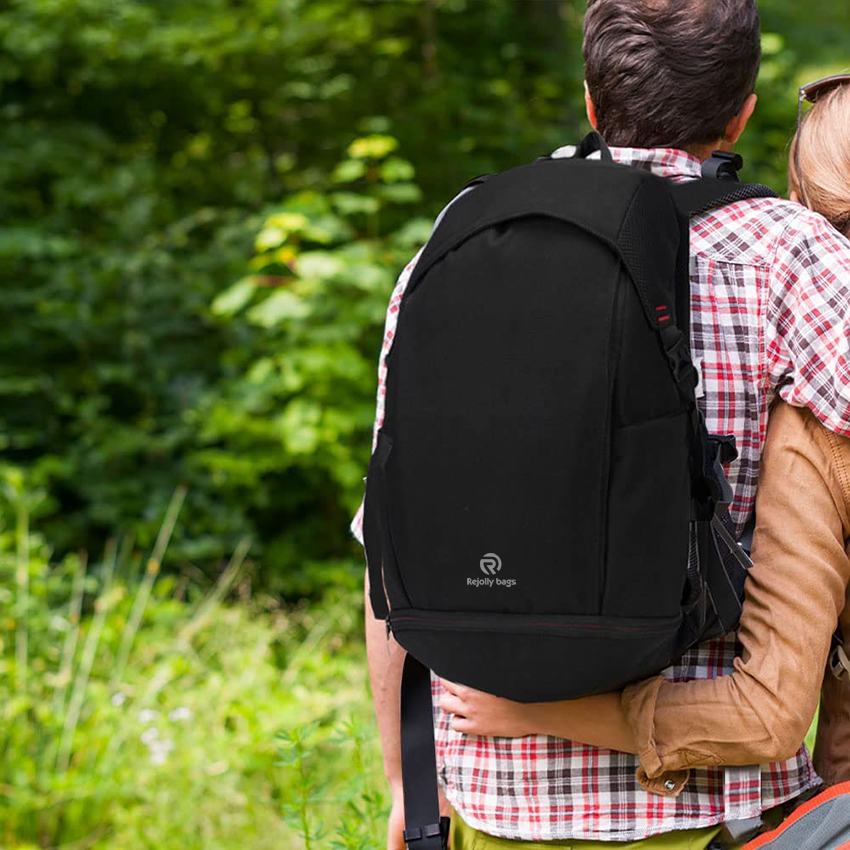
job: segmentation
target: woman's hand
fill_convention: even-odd
[[[498,697],[468,687],[443,680],[445,691],[440,699],[440,707],[452,716],[451,724],[453,729],[459,732],[472,735],[499,737],[524,737],[538,732],[535,723],[537,712],[537,704],[521,703]]]
[[[487,694],[469,687],[442,680],[446,691],[440,698],[440,707],[452,715],[451,723],[453,730],[472,735],[514,738],[537,734],[566,739],[634,754],[638,751],[635,738],[621,705],[621,695],[617,692],[568,701],[521,703]]]

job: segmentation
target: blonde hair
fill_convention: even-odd
[[[827,218],[838,230],[850,237],[850,83],[844,83],[821,96],[805,116],[793,141],[790,153],[790,187],[799,197],[803,204]]]

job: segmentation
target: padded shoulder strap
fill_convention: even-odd
[[[728,179],[704,178],[683,183],[677,183],[672,186],[672,193],[678,208],[682,213],[691,218],[705,213],[743,200],[768,197],[779,197],[773,190],[763,184],[744,184]]]

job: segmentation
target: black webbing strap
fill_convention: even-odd
[[[720,521],[716,518],[710,521],[697,522],[698,533],[705,562],[705,578],[712,604],[723,633],[731,632],[737,627],[742,611],[742,602],[729,574],[719,547],[721,543],[716,534],[717,525]]]
[[[744,200],[769,197],[779,197],[773,190],[763,184],[743,184],[727,179],[705,178],[672,185],[672,191],[675,202],[681,212],[691,218]]]
[[[732,492],[721,466],[735,457],[734,442],[724,437],[707,435],[700,415],[693,429],[698,438],[693,447],[706,453],[702,479],[708,491],[699,495],[707,498],[708,516],[704,512],[695,525],[698,549],[704,554],[706,583],[716,615],[724,632],[728,632],[737,627],[742,612],[743,584],[752,563],[747,554],[739,545],[730,531],[731,519],[726,510],[732,499]],[[769,187],[759,184],[740,184],[737,175],[744,161],[735,154],[716,152],[703,165],[701,179],[671,185],[671,191],[679,212],[690,218],[745,200],[778,196]],[[672,367],[678,362],[678,368],[672,368],[680,391],[690,386],[690,355],[676,350],[680,346],[686,350],[682,341],[675,340],[671,329],[669,340],[662,340]]]
[[[694,217],[705,213],[743,200],[766,197],[777,197],[776,193],[768,187],[761,184],[743,184],[739,182],[738,173],[745,163],[739,154],[717,150],[701,166],[702,179],[673,185],[673,193],[679,210],[689,217]]]
[[[705,565],[704,575],[712,604],[723,634],[734,630],[740,621],[745,580],[752,563],[733,535],[733,524],[728,509],[735,496],[726,477],[723,466],[737,458],[734,436],[709,435],[705,445],[706,453],[703,461],[704,503],[694,505],[698,519],[696,526],[701,558]]]
[[[744,571],[749,572],[753,564],[750,558],[741,545],[737,542],[727,526],[727,522],[731,525],[731,519],[727,513],[722,516],[715,516],[711,522],[715,532]]]
[[[440,816],[439,805],[430,671],[408,652],[403,665],[400,703],[402,779],[403,783],[405,823],[404,839],[409,850],[445,850],[448,838],[449,818]]]

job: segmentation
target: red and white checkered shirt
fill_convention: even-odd
[[[850,243],[821,217],[793,203],[775,198],[743,201],[693,220],[691,231],[692,354],[702,373],[701,402],[709,432],[736,435],[740,458],[726,470],[736,495],[730,512],[740,532],[752,512],[770,404],[777,394],[791,404],[809,407],[830,430],[850,436]],[[491,835],[528,840],[590,839],[624,841],[680,829],[692,829],[750,817],[802,793],[819,782],[804,747],[789,761],[752,767],[695,769],[679,797],[665,797],[645,792],[634,775],[639,764],[634,756],[539,735],[513,739],[469,736],[451,730],[448,715],[434,707],[439,775],[449,801],[467,824]],[[677,682],[731,674],[736,650],[734,636],[701,644],[663,673]],[[700,161],[681,151],[613,148],[615,160],[678,180],[700,177]],[[402,272],[390,300],[380,361],[375,434],[383,421],[387,354],[393,342],[399,306],[418,255]],[[352,532],[362,541],[362,505],[352,523]],[[442,685],[435,677],[434,695],[441,693]],[[553,156],[570,155],[565,147]]]

